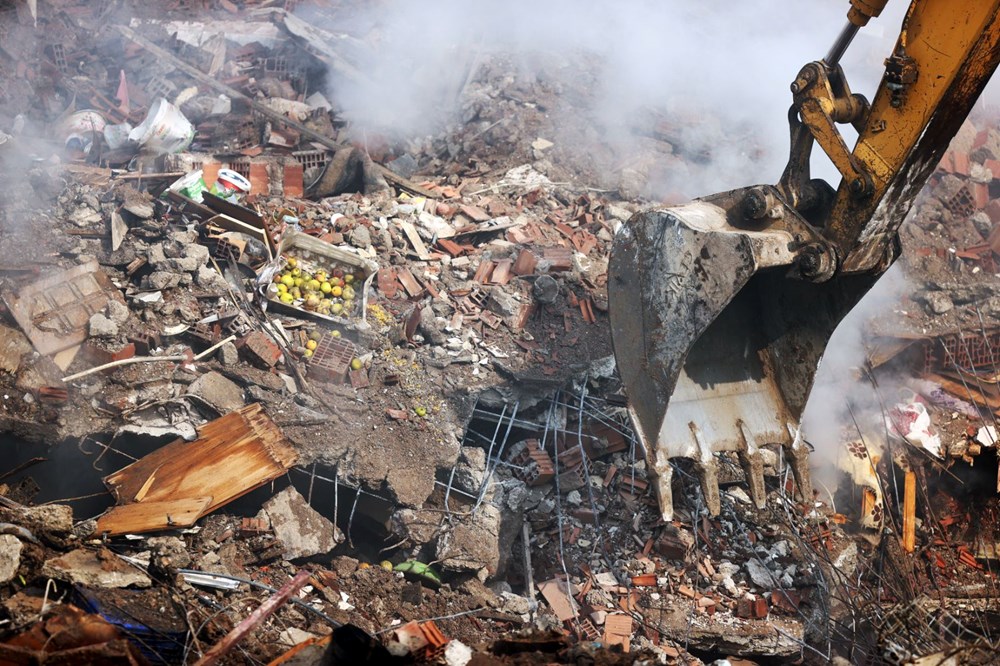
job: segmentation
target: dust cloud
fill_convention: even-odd
[[[584,88],[588,95],[547,111],[556,127],[587,118],[602,143],[611,143],[623,157],[635,151],[642,123],[651,111],[678,124],[686,159],[674,161],[649,196],[657,198],[674,191],[693,197],[759,182],[775,182],[784,167],[788,148],[787,112],[792,98],[788,86],[802,64],[822,58],[846,21],[847,2],[840,0],[781,0],[656,2],[652,0],[625,0],[617,3],[571,0],[492,0],[471,3],[460,0],[433,0],[421,3],[388,0],[366,3],[328,29],[364,37],[374,47],[353,55],[364,79],[355,81],[330,72],[329,91],[359,139],[369,132],[403,139],[436,132],[461,119],[461,91],[477,74],[485,58],[500,55],[516,62],[516,72],[507,83],[514,90],[522,83],[540,81],[565,92]],[[905,2],[871,23],[856,40],[843,65],[856,92],[873,95]],[[835,178],[834,170],[817,164],[821,176]],[[308,21],[319,18],[300,12]]]

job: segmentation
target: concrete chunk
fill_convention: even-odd
[[[270,521],[275,534],[285,546],[284,559],[290,560],[324,554],[330,551],[343,541],[344,537],[333,523],[309,506],[304,497],[292,486],[276,495],[263,505],[263,512]]]
[[[243,390],[233,382],[217,372],[213,371],[205,374],[193,382],[189,388],[188,392],[201,398],[222,414],[227,414],[244,406]]]

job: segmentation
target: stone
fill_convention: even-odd
[[[348,235],[348,241],[354,246],[362,249],[366,249],[372,245],[372,241],[370,232],[367,226],[359,223]]]
[[[73,531],[73,517],[72,506],[60,504],[51,504],[24,508],[20,511],[24,522],[48,531],[55,532],[69,533]]]
[[[295,488],[290,486],[270,499],[263,505],[262,512],[266,515],[277,538],[281,540],[285,547],[284,559],[291,560],[328,553],[345,539],[337,527],[329,520],[312,508]]]
[[[433,539],[439,525],[440,517],[428,512],[423,512],[413,509],[406,508],[394,512],[390,519],[390,526],[392,533],[402,539],[406,539],[414,543],[427,543]]]
[[[530,613],[531,609],[531,604],[528,599],[512,592],[505,592],[500,594],[503,600],[501,608],[504,612],[520,615],[524,615]]]
[[[193,382],[188,389],[188,393],[198,396],[222,414],[227,414],[244,406],[243,392],[240,387],[219,373],[213,371],[203,375]]]
[[[0,326],[0,370],[12,374],[16,373],[21,365],[21,360],[24,356],[32,351],[33,347],[29,339],[18,329],[6,326]]]
[[[454,571],[476,572],[485,569],[489,575],[495,574],[498,568],[500,559],[499,542],[501,515],[497,508],[489,504],[482,504],[479,509],[479,513],[455,525],[452,530],[441,535],[437,542],[435,559],[439,561],[442,568]]]
[[[161,290],[175,287],[180,284],[182,276],[179,274],[166,271],[158,270],[152,272],[142,280],[143,286],[152,290]]]
[[[192,559],[184,540],[178,537],[168,536],[166,537],[151,537],[146,540],[146,544],[152,552],[152,562],[162,570],[182,568],[186,568],[191,564]]]
[[[224,366],[230,367],[239,364],[239,354],[236,345],[232,342],[227,342],[220,347],[216,355],[220,363]]]
[[[103,314],[99,313],[95,313],[89,320],[89,335],[92,337],[114,337],[118,335],[119,331],[118,325],[113,321]]]
[[[494,313],[502,317],[512,316],[520,311],[520,303],[507,291],[499,287],[495,287],[491,289],[487,302],[488,309]]]
[[[107,314],[111,321],[120,326],[127,322],[131,314],[131,312],[127,305],[114,299],[108,301]]]
[[[566,496],[566,501],[568,505],[574,506],[578,506],[582,504],[582,497],[581,493],[577,490],[571,490]]]
[[[4,534],[0,536],[0,583],[6,583],[12,580],[15,576],[20,566],[20,560],[23,547],[22,543],[15,535]]]
[[[453,480],[455,487],[468,493],[476,494],[480,492],[486,476],[486,451],[478,447],[462,447],[460,462],[455,466],[455,474]]]
[[[228,289],[228,284],[225,279],[213,267],[205,265],[201,265],[197,267],[194,278],[196,284],[205,289],[211,290],[224,291]]]
[[[932,291],[925,294],[924,298],[930,311],[934,314],[938,315],[946,313],[954,308],[954,304],[948,295],[939,291]]]
[[[141,219],[150,219],[153,215],[154,211],[152,203],[138,197],[132,197],[123,204],[123,209]]]
[[[755,558],[751,558],[745,563],[745,567],[754,585],[763,590],[768,590],[776,586],[777,582],[776,578],[767,567],[762,564]]]
[[[419,330],[424,334],[425,338],[435,345],[442,345],[446,342],[447,337],[443,332],[435,314],[432,308],[429,306],[422,309],[420,315],[420,321]]]
[[[472,649],[456,639],[452,639],[448,643],[444,653],[444,658],[446,666],[466,666],[472,659]]]
[[[108,550],[92,551],[81,548],[48,560],[43,565],[41,575],[80,585],[105,588],[122,588],[132,586],[142,588],[148,587],[153,583],[149,577]]]

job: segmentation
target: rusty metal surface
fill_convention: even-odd
[[[121,298],[120,294],[108,277],[100,268],[96,259],[78,266],[46,276],[17,291],[5,291],[2,298],[22,329],[40,354],[52,354],[81,343],[87,338],[89,319],[93,314],[104,311],[110,298]]]

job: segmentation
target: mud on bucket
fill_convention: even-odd
[[[194,137],[195,131],[193,126],[178,108],[163,98],[157,98],[151,107],[144,121],[129,133],[129,139],[149,150],[158,154],[164,154],[180,152],[187,149]]]

